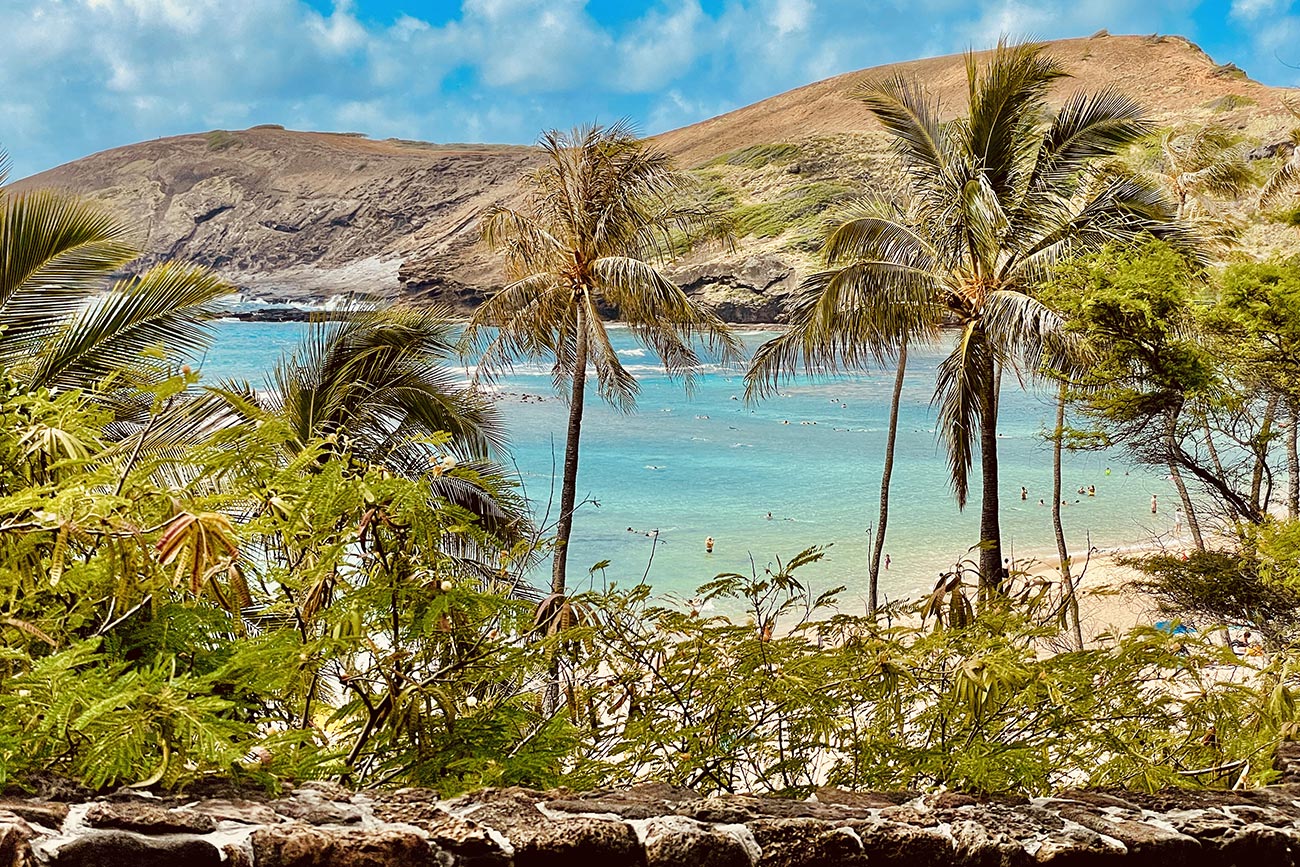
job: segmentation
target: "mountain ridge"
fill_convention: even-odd
[[[477,217],[489,205],[519,201],[519,176],[537,163],[537,152],[529,146],[377,140],[353,133],[301,132],[265,125],[241,131],[216,130],[142,142],[106,150],[21,180],[13,188],[60,187],[101,201],[138,227],[147,265],[173,257],[207,264],[254,296],[280,301],[300,301],[344,293],[405,296],[467,311],[501,283],[501,264],[477,242]],[[884,135],[865,107],[847,94],[855,84],[894,73],[919,76],[952,114],[964,108],[965,59],[959,54],[867,68],[814,82],[710,119],[652,137],[732,210],[742,235],[736,251],[706,250],[671,268],[672,277],[726,318],[742,322],[777,321],[801,274],[813,266],[825,212],[865,189],[897,184]],[[1114,86],[1140,99],[1159,125],[1221,123],[1253,143],[1277,140],[1295,121],[1284,101],[1289,91],[1254,82],[1233,64],[1218,64],[1191,42],[1178,36],[1112,36],[1103,34],[1045,44],[1073,75],[1052,90],[1057,105],[1075,90]]]

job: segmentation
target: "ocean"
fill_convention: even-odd
[[[590,385],[584,414],[578,498],[569,562],[571,587],[627,586],[645,580],[659,593],[683,600],[717,573],[761,571],[811,546],[826,546],[826,559],[799,573],[818,589],[845,584],[841,608],[860,611],[865,599],[870,536],[878,517],[879,488],[893,370],[795,379],[776,396],[750,405],[743,400],[743,367],[705,366],[689,396],[624,329],[612,333],[625,366],[641,381],[637,411],[626,415],[597,400]],[[937,345],[911,349],[901,408],[886,546],[891,568],[882,574],[881,592],[888,600],[922,595],[976,543],[980,495],[977,464],[967,509],[959,511],[949,484],[946,454],[936,439],[931,399],[937,365],[946,351]],[[1176,495],[1162,474],[1129,465],[1118,451],[1065,454],[1063,519],[1070,550],[1140,546],[1172,530]],[[1056,558],[1051,521],[1051,449],[1045,435],[1055,416],[1050,392],[1022,388],[1008,371],[1001,398],[999,441],[1004,549],[1021,566]],[[511,443],[508,459],[537,515],[556,516],[568,405],[553,391],[547,365],[525,363],[496,384]],[[200,366],[205,382],[238,377],[264,389],[267,370],[305,334],[306,324],[223,321],[216,325],[217,339]],[[778,332],[753,330],[741,334],[749,352]],[[1160,499],[1159,515],[1149,511],[1152,493]],[[586,570],[604,560],[610,565],[591,574]],[[716,540],[712,554],[705,551],[705,538]],[[1096,496],[1075,493],[1092,485]]]

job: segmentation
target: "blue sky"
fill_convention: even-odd
[[[664,0],[642,3],[603,0],[465,0],[456,3],[407,0],[0,0],[0,27],[10,48],[0,60],[0,144],[9,151],[17,178],[102,149],[160,136],[262,123],[438,141],[531,142],[543,128],[628,117],[646,134],[688,124],[824,77],[878,64],[990,45],[1002,32],[1048,39],[1087,35],[1103,27],[1115,33],[1174,33],[1190,37],[1221,62],[1233,61],[1269,85],[1300,85],[1300,19],[1297,4],[1283,0],[1074,0],[1060,3],[996,0]]]

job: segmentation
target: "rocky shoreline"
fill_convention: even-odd
[[[128,789],[97,799],[0,798],[0,867],[119,867],[231,865],[235,867],[458,867],[546,867],[552,865],[751,867],[1027,867],[1031,865],[1292,865],[1300,863],[1300,786],[1292,784],[1252,791],[1176,791],[1148,795],[1126,792],[1067,792],[1057,797],[978,799],[961,794],[859,793],[825,788],[804,801],[745,796],[709,797],[659,784],[581,794],[508,788],[443,799],[428,789],[353,793],[330,783],[307,783],[278,798],[230,789],[192,796],[156,796]]]

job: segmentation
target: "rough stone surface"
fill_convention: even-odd
[[[55,867],[217,867],[223,863],[221,850],[211,842],[194,836],[172,835],[154,837],[123,831],[90,831],[58,848],[50,862]]]
[[[272,802],[268,806],[280,815],[314,825],[335,824],[352,824],[361,822],[362,814],[357,807],[349,803],[331,800],[319,791],[314,789],[302,789],[294,792],[292,797]]]
[[[275,824],[282,819],[270,806],[262,803],[240,799],[223,799],[203,800],[178,809],[207,817],[217,822],[226,821],[249,825]]]
[[[6,811],[20,817],[28,822],[50,828],[59,828],[67,817],[69,809],[67,804],[54,801],[0,799],[0,811]]]
[[[692,791],[658,784],[582,793],[517,788],[490,789],[445,800],[427,789],[350,792],[338,786],[311,783],[266,802],[242,799],[216,787],[213,798],[121,792],[91,800],[58,801],[10,798],[0,808],[0,867],[153,867],[157,865],[247,867],[597,867],[1057,867],[1150,867],[1297,867],[1300,863],[1300,786],[1285,785],[1253,791],[1067,792],[1053,798],[983,798],[958,794],[878,793],[824,789],[805,800],[750,796],[703,797]]]
[[[176,833],[200,834],[215,831],[217,823],[213,817],[193,812],[175,811],[144,803],[120,802],[116,803],[102,802],[92,804],[82,820],[88,825],[95,828],[127,830],[145,834],[161,834]]]
[[[0,867],[28,867],[33,861],[29,840],[36,834],[23,818],[12,812],[0,811]]]
[[[568,867],[575,864],[604,865],[608,867],[643,867],[646,863],[646,854],[633,828],[624,822],[597,818],[567,818],[532,826],[517,824],[508,835],[514,850],[514,864],[518,867]]]
[[[643,833],[647,867],[671,867],[688,864],[697,867],[750,867],[752,862],[749,852],[739,838],[732,834],[716,830],[710,826],[682,816],[667,816],[647,820]]]
[[[376,831],[325,829],[294,824],[285,826],[258,829],[252,835],[253,863],[259,867],[396,867],[434,867],[440,863],[437,850],[413,830],[387,829]]]

